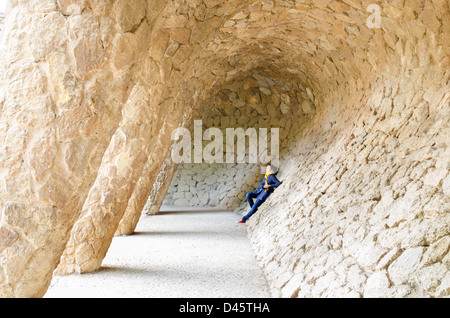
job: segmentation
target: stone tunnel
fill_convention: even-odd
[[[156,213],[163,202],[180,205],[220,207],[242,212],[246,209],[244,195],[261,179],[260,165],[240,163],[175,163],[171,160],[172,132],[181,126],[191,130],[195,120],[202,119],[203,127],[279,128],[280,148],[279,173],[282,184],[247,224],[248,236],[275,297],[445,297],[450,294],[450,161],[449,52],[450,8],[446,0],[257,0],[10,0],[0,34],[0,297],[43,297],[54,273],[64,274],[90,272],[99,269],[115,234],[132,234],[141,213]]]

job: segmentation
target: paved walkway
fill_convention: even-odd
[[[239,217],[236,213],[219,211],[179,211],[163,212],[156,216],[142,216],[134,235],[114,238],[100,271],[88,274],[65,276],[55,276],[45,297],[88,297],[92,298],[111,297],[153,297],[176,298],[191,297],[195,298],[256,297],[270,297],[265,279],[254,258],[253,251],[247,238],[245,225],[234,223]]]

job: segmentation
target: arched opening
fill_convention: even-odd
[[[235,210],[245,199],[245,193],[251,191],[261,180],[261,166],[275,162],[269,161],[273,151],[278,153],[278,158],[285,153],[290,143],[293,143],[305,123],[313,117],[315,112],[314,102],[308,94],[306,88],[298,84],[292,74],[285,75],[276,73],[269,69],[255,69],[228,84],[223,86],[220,91],[205,101],[201,108],[203,112],[200,118],[202,125],[202,134],[212,127],[218,129],[219,134],[211,139],[202,139],[202,150],[215,142],[214,138],[222,139],[220,151],[222,156],[212,158],[215,162],[209,163],[204,160],[200,163],[189,162],[180,164],[169,189],[164,204],[177,206],[206,207],[221,208],[227,210]],[[241,141],[244,145],[245,156],[241,157],[238,153]],[[276,149],[271,149],[271,136],[277,139]],[[245,140],[235,138],[234,134],[239,132]],[[268,141],[259,143],[259,138]],[[267,159],[263,154],[267,148]]]
[[[115,233],[131,230],[150,195],[155,210],[163,200],[160,193],[169,193],[167,199],[193,204],[222,205],[235,209],[253,176],[252,168],[214,164],[194,172],[198,179],[188,178],[189,165],[180,167],[171,190],[169,186],[175,170],[170,161],[171,131],[182,126],[192,130],[195,119],[202,119],[206,128],[279,126],[281,144],[280,176],[284,184],[248,225],[249,235],[274,296],[434,296],[448,296],[447,258],[448,226],[449,165],[448,160],[448,39],[449,11],[447,2],[407,1],[370,6],[356,1],[230,1],[208,0],[127,2],[57,1],[14,2],[0,44],[0,89],[1,193],[0,260],[4,270],[0,275],[0,294],[8,296],[42,296],[57,265],[68,273],[98,270]],[[205,198],[191,190],[189,181],[195,181]],[[205,174],[211,174],[226,185],[221,189]],[[232,181],[240,186],[230,191]]]

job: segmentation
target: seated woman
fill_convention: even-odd
[[[273,192],[275,188],[279,186],[281,183],[275,176],[273,167],[269,164],[266,169],[266,174],[258,189],[252,192],[247,193],[246,196],[247,199],[251,208],[247,215],[246,215],[240,220],[236,222],[240,223],[245,223],[257,210]],[[256,198],[255,203],[252,199]]]

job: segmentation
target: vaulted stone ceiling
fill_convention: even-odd
[[[153,187],[170,183],[174,169],[165,163],[170,154],[171,132],[178,126],[190,127],[195,116],[204,112],[205,101],[217,95],[225,87],[255,74],[295,84],[295,90],[314,101],[315,113],[303,127],[295,148],[284,157],[284,185],[279,191],[279,199],[268,204],[274,212],[272,217],[262,210],[260,215],[265,221],[249,227],[261,262],[266,269],[275,296],[324,296],[344,290],[351,295],[362,295],[380,279],[383,295],[400,295],[402,284],[421,295],[448,295],[448,279],[441,275],[428,285],[424,274],[432,263],[442,272],[444,256],[428,248],[448,237],[448,143],[449,35],[449,10],[447,1],[384,1],[377,4],[381,17],[378,27],[367,23],[373,13],[367,10],[373,1],[342,0],[296,1],[189,0],[185,1],[121,0],[39,0],[25,1],[13,0],[0,36],[0,207],[2,211],[0,230],[0,296],[43,296],[62,255],[60,270],[69,272],[97,270],[123,217],[140,215]],[[300,255],[315,259],[324,251],[347,261],[341,271],[331,269],[322,262],[322,276],[307,276],[314,264]],[[357,229],[345,236],[343,223],[339,229],[334,226],[354,212],[357,206],[367,212]],[[408,266],[411,275],[403,274],[401,269],[409,255],[427,258],[427,263]],[[350,277],[348,283],[322,289],[319,284],[336,280],[332,277]],[[417,238],[408,236],[408,229],[416,227],[421,223]],[[409,195],[418,197],[417,206],[410,206]],[[352,281],[348,268],[358,272]],[[317,215],[328,215],[328,223]],[[374,270],[378,276],[369,281]],[[357,286],[351,283],[368,280]]]

